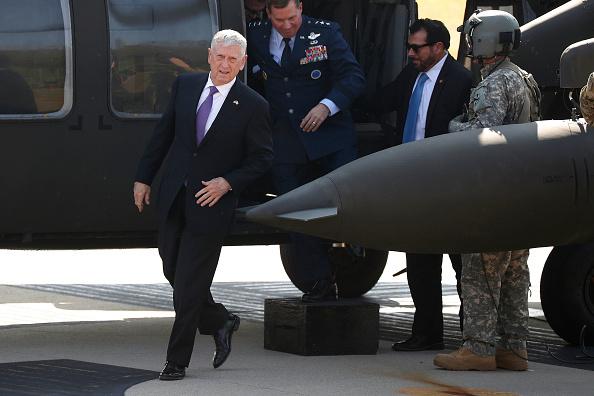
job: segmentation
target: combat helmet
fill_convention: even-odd
[[[466,40],[468,51],[467,56],[475,60],[481,61],[485,59],[490,59],[502,55],[508,55],[520,46],[520,41],[521,33],[518,22],[512,14],[498,10],[492,10],[482,11],[479,9],[474,12],[464,24],[458,28],[458,32],[463,32],[466,36]]]

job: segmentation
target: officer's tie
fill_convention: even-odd
[[[285,47],[284,47],[281,59],[281,66],[285,71],[289,67],[291,55],[291,49],[290,44],[291,38],[282,38],[285,43]]]
[[[428,77],[426,73],[422,73],[418,80],[418,81],[410,100],[404,130],[403,143],[411,142],[415,140],[415,131],[416,127],[417,115],[419,108],[423,90],[424,85]]]
[[[218,91],[215,86],[211,86],[209,94],[205,100],[200,106],[197,112],[196,117],[196,137],[197,145],[199,145],[205,134],[205,129],[208,117],[212,108],[213,100],[213,95]]]

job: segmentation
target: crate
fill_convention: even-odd
[[[284,299],[265,299],[264,330],[264,345],[265,349],[308,356],[331,355],[368,355],[377,353],[379,344],[379,305],[375,303],[365,302],[355,299],[340,299],[336,301],[331,301],[315,303],[305,303],[297,298],[288,298]]]

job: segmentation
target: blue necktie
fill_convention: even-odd
[[[197,146],[199,145],[205,134],[205,129],[208,117],[212,108],[213,100],[213,95],[218,91],[215,86],[211,86],[209,94],[205,100],[201,105],[198,110],[196,116],[196,136]]]
[[[426,73],[422,73],[418,81],[410,100],[404,130],[403,143],[411,142],[415,140],[415,134],[417,115],[420,104],[421,99],[424,85],[428,77]]]
[[[281,67],[285,70],[289,67],[291,55],[291,49],[290,44],[291,38],[282,38],[285,43],[285,47],[284,47],[281,59]]]

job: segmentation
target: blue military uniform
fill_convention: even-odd
[[[300,186],[355,159],[357,155],[355,130],[350,108],[355,99],[362,93],[365,87],[365,80],[363,72],[342,35],[340,26],[336,23],[315,19],[302,15],[302,23],[294,39],[289,66],[283,68],[271,54],[270,47],[273,26],[269,20],[251,22],[247,28],[248,51],[248,73],[256,70],[262,77],[266,99],[269,103],[273,128],[274,158],[272,173],[277,190],[282,194]],[[330,267],[320,239],[299,234],[292,234],[296,258],[303,284],[331,277]],[[340,110],[328,116],[315,132],[306,132],[299,126],[305,116],[324,99],[331,101]]]
[[[357,144],[353,121],[350,112],[351,103],[364,91],[365,83],[363,72],[342,35],[339,25],[335,23],[311,18],[302,15],[302,24],[296,36],[291,56],[290,67],[285,71],[270,55],[269,45],[272,28],[270,21],[254,21],[248,25],[248,62],[249,72],[256,64],[261,69],[264,80],[265,94],[269,102],[273,125],[281,118],[288,117],[295,133],[292,137],[274,135],[275,161],[294,163],[318,159],[339,150]],[[331,100],[341,111],[327,118],[315,133],[304,132],[300,127],[301,120],[324,98]],[[308,158],[297,157],[295,143],[302,145]]]

